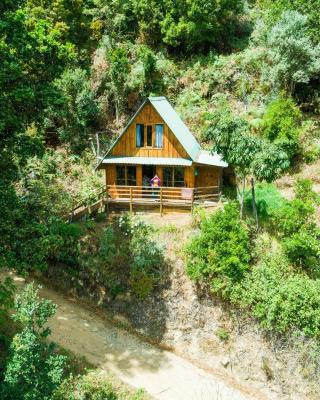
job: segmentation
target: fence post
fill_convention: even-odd
[[[132,187],[130,187],[130,211],[131,215],[133,211],[132,196]]]
[[[161,186],[160,188],[160,214],[162,217],[163,213],[163,195],[162,191],[163,189]]]

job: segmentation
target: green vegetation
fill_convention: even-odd
[[[143,300],[153,289],[161,277],[161,272],[165,263],[162,249],[150,238],[150,233],[151,227],[147,225],[138,219],[126,213],[119,217],[115,217],[103,232],[96,244],[95,250],[92,247],[92,241],[87,241],[88,247],[83,242],[81,251],[80,264],[83,269],[84,276],[91,276],[92,281],[102,285],[107,289],[112,296],[123,293],[129,292]],[[95,237],[98,235],[93,228],[91,235]]]
[[[257,1],[213,0],[161,1],[131,0],[51,0],[5,0],[0,3],[0,168],[0,268],[11,268],[23,273],[46,270],[49,264],[69,275],[84,274],[106,288],[109,296],[132,295],[143,301],[159,282],[164,261],[163,251],[151,240],[150,229],[126,216],[108,223],[102,234],[92,221],[80,226],[66,223],[72,207],[94,202],[103,186],[102,178],[93,172],[97,154],[102,153],[144,97],[150,95],[165,95],[172,102],[205,148],[218,152],[235,168],[240,215],[234,203],[208,219],[200,211],[194,221],[201,220],[200,234],[189,246],[188,272],[192,279],[211,286],[214,292],[255,316],[266,329],[286,334],[295,331],[318,338],[319,231],[316,210],[318,200],[311,190],[311,183],[299,181],[294,199],[289,201],[282,198],[271,183],[284,174],[300,168],[304,163],[319,160],[319,73],[320,69],[319,0],[261,0]],[[18,370],[16,359],[20,350],[12,343],[6,390],[19,390],[19,381],[25,378],[29,380],[28,393],[38,390],[44,375],[23,376],[33,371]],[[0,326],[4,328],[12,302],[13,283],[7,279],[0,282]],[[31,333],[24,327],[17,338],[34,344],[36,350],[43,349],[37,341],[42,328]],[[91,392],[96,397],[122,398],[107,388]],[[57,369],[48,386],[47,398],[60,379],[58,364]],[[267,234],[269,246],[263,250],[256,244]],[[89,378],[80,384],[84,394],[91,383]],[[41,372],[48,373],[46,359],[38,359],[46,365]],[[255,218],[256,228],[252,226],[251,217]],[[70,386],[79,384],[71,379]]]
[[[20,293],[16,295],[14,307],[15,312],[12,316],[14,324],[7,323],[11,328],[10,337],[7,332],[1,338],[1,342],[12,342],[6,354],[1,354],[1,368],[0,372],[1,376],[0,389],[1,398],[10,400],[14,399],[19,400],[31,399],[36,400],[79,400],[85,398],[89,400],[105,399],[116,400],[142,400],[146,398],[141,390],[135,391],[129,390],[106,373],[90,372],[78,360],[49,341],[50,330],[47,326],[47,320],[55,314],[56,306],[51,301],[39,299],[38,294],[39,289],[33,284],[28,284]]]
[[[235,205],[228,205],[202,221],[199,235],[192,240],[187,249],[189,258],[187,273],[195,281],[210,285],[211,290],[238,307],[242,308],[257,319],[265,330],[286,335],[297,334],[318,338],[320,337],[320,324],[319,267],[320,261],[319,230],[315,223],[315,205],[318,201],[318,197],[312,190],[311,181],[301,180],[296,183],[294,200],[289,201],[281,198],[272,185],[263,186],[258,191],[258,211],[263,215],[263,232],[249,236],[250,220],[241,222]],[[217,291],[217,281],[221,285],[224,290]],[[231,256],[233,263],[231,272],[229,268]],[[221,220],[225,224],[221,230]]]
[[[238,209],[235,204],[227,204],[224,209],[218,211],[202,221],[200,229],[200,235],[192,240],[187,250],[190,259],[187,266],[187,272],[191,278],[198,281],[207,280],[210,282],[212,290],[228,297],[230,290],[237,281],[241,280],[245,272],[249,267],[250,256],[249,253],[249,234],[246,228],[241,222],[239,216]]]

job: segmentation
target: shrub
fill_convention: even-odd
[[[302,115],[299,109],[295,104],[291,98],[280,96],[270,103],[267,108],[262,123],[262,130],[265,137],[286,152],[291,161],[297,154],[299,150],[299,139],[300,127]]]
[[[320,336],[320,280],[314,280],[302,274],[295,274],[290,270],[287,259],[280,253],[270,255],[258,265],[254,267],[251,272],[246,275],[241,284],[234,288],[231,298],[233,302],[251,311],[252,315],[258,319],[263,328],[268,330],[286,334],[297,330],[308,336]]]
[[[49,258],[51,261],[55,261],[63,263],[69,265],[77,265],[80,252],[80,238],[83,233],[81,229],[78,225],[74,224],[69,224],[62,222],[53,223],[49,230],[49,239],[50,243]]]
[[[187,272],[190,278],[196,281],[203,282],[210,282],[213,291],[226,296],[231,289],[233,284],[238,281],[243,277],[244,272],[248,270],[250,259],[250,246],[248,228],[240,221],[238,208],[235,203],[230,203],[220,210],[209,216],[202,221],[199,234],[191,240],[187,248],[187,253],[189,257],[187,265]]]
[[[128,390],[121,384],[115,380],[115,378],[103,372],[91,372],[86,375],[81,377],[72,377],[64,382],[57,392],[53,395],[53,400],[141,400],[146,399],[146,397],[141,390]]]
[[[150,237],[151,229],[148,225],[128,214],[125,214],[112,220],[111,224],[107,226],[101,238],[96,252],[93,256],[91,251],[86,258],[85,256],[84,266],[94,274],[95,280],[108,288],[113,296],[129,291],[140,298],[144,298],[151,292],[160,276],[161,267],[164,263],[163,251],[158,246]]]

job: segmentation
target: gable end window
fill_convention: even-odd
[[[136,146],[137,148],[144,147],[144,124],[136,124]]]
[[[164,147],[163,146],[163,134],[164,128],[163,124],[156,124],[155,127],[155,144],[154,142],[155,147],[160,148]]]

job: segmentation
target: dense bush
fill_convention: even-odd
[[[205,282],[210,284],[213,291],[227,297],[235,282],[239,282],[242,278],[244,273],[249,269],[250,255],[250,250],[249,233],[247,228],[240,220],[238,207],[233,203],[226,205],[224,208],[203,219],[200,228],[200,233],[194,238],[191,241],[187,248],[188,259],[187,266],[187,272],[190,278],[198,282]]]
[[[301,128],[301,120],[302,116],[301,112],[292,99],[280,96],[269,104],[264,115],[262,123],[262,131],[264,136],[270,141],[277,145],[286,152],[290,159],[292,161],[299,151],[299,135]]]
[[[286,334],[295,331],[299,331],[308,336],[320,336],[320,280],[314,280],[304,275],[295,274],[290,270],[287,259],[280,253],[270,253],[260,264],[255,266],[234,289],[231,296],[232,301],[245,309],[249,309],[252,315],[257,318],[263,327],[268,330]]]
[[[110,293],[114,296],[120,293],[130,292],[143,299],[151,292],[161,275],[161,268],[164,264],[164,258],[162,249],[150,237],[150,227],[139,220],[127,214],[114,218],[105,230],[97,246],[95,254],[89,253],[84,259],[82,263],[84,267],[93,273],[95,280],[109,289]]]
[[[307,180],[297,180],[295,187],[295,198],[291,201],[284,201],[281,206],[274,210],[272,215],[274,231],[281,240],[287,256],[292,264],[298,266],[305,268],[317,276],[319,276],[320,254],[320,242],[319,244],[320,231],[316,224],[315,215],[315,206],[318,202],[318,195],[312,189],[312,182]]]

